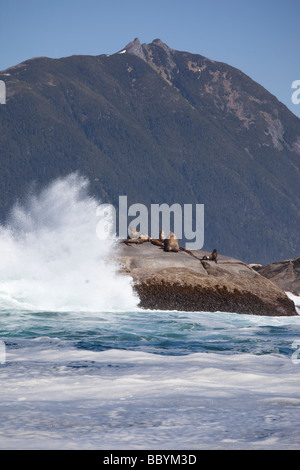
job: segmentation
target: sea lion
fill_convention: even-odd
[[[164,247],[164,242],[158,239],[150,239],[150,242],[154,245],[155,245],[159,246]]]
[[[164,240],[164,251],[171,252],[178,252],[179,250],[178,238],[176,236],[173,232],[170,232],[169,237]]]
[[[163,241],[167,238],[166,237],[165,233],[163,229],[161,229],[159,235],[159,239],[161,242],[165,242]]]
[[[141,239],[145,240],[149,240],[150,239],[149,235],[143,234],[142,234],[138,237]]]
[[[214,262],[217,263],[217,255],[218,257],[217,249],[214,249],[212,253],[210,254],[212,255],[206,255],[202,257],[202,260],[216,261]]]
[[[135,239],[139,238],[139,234],[137,230],[133,227],[130,226],[130,234],[129,238],[131,239]]]
[[[214,263],[217,263],[217,258],[218,256],[217,249],[216,250],[215,248],[211,254],[211,260],[216,262]]]
[[[138,238],[134,238],[134,239],[129,238],[122,241],[126,244],[139,244],[150,241],[147,239]]]
[[[130,234],[129,239],[137,239],[148,240],[150,239],[149,235],[143,234],[143,233],[139,235],[139,233],[135,228],[130,226]]]
[[[150,242],[154,245],[155,245],[159,246],[164,247],[164,241],[166,238],[165,233],[163,229],[161,229],[159,233],[159,239],[154,239],[150,238]]]

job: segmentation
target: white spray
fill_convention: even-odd
[[[107,234],[101,237],[96,232],[99,222],[98,201],[88,196],[88,181],[74,173],[67,177],[56,180],[38,194],[29,197],[25,205],[15,205],[5,227],[0,227],[0,251],[1,255],[0,272],[0,307],[4,309],[13,307],[22,309],[56,311],[85,310],[98,312],[103,311],[130,310],[136,307],[137,299],[133,292],[130,279],[117,274],[117,266],[111,262],[111,256],[116,248],[116,240]],[[107,225],[106,219],[103,225]]]

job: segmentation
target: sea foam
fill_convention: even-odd
[[[72,174],[66,177],[56,180],[38,193],[30,195],[25,202],[14,206],[6,224],[0,228],[0,249],[2,259],[0,269],[0,308],[15,308],[35,310],[90,310],[97,311],[126,310],[135,308],[137,301],[128,278],[117,275],[118,267],[111,261],[111,256],[116,248],[116,239],[110,232],[103,229],[103,236],[99,236],[99,226],[107,227],[107,220],[99,209],[99,202],[88,194],[88,180],[76,174]]]

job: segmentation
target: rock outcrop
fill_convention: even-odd
[[[266,266],[254,267],[255,270],[261,275],[272,281],[274,283],[279,287],[285,291],[291,291],[289,292],[300,294],[300,256],[293,259],[275,262]]]
[[[294,304],[281,289],[272,282],[241,261],[221,255],[218,256],[218,263],[202,260],[203,256],[209,254],[202,251],[188,251],[181,248],[179,252],[165,252],[163,248],[147,242],[139,244],[129,244],[121,243],[116,257],[121,266],[121,272],[132,276],[134,288],[140,299],[140,307],[148,309],[190,311],[218,311],[257,315],[278,316],[290,316],[297,315]]]

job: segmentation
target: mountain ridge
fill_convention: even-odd
[[[85,56],[73,56],[59,59],[37,58],[31,59],[0,73],[0,78],[6,82],[7,104],[0,107],[0,173],[1,193],[0,212],[3,220],[14,201],[23,198],[33,180],[42,185],[55,178],[76,170],[87,176],[91,182],[91,193],[103,201],[117,205],[119,195],[127,193],[129,203],[205,203],[205,248],[209,251],[216,246],[229,255],[252,262],[269,263],[277,259],[292,258],[299,254],[300,195],[299,190],[300,120],[263,87],[234,67],[185,51],[176,51],[158,39],[149,44],[142,44],[137,38],[113,55]]]

